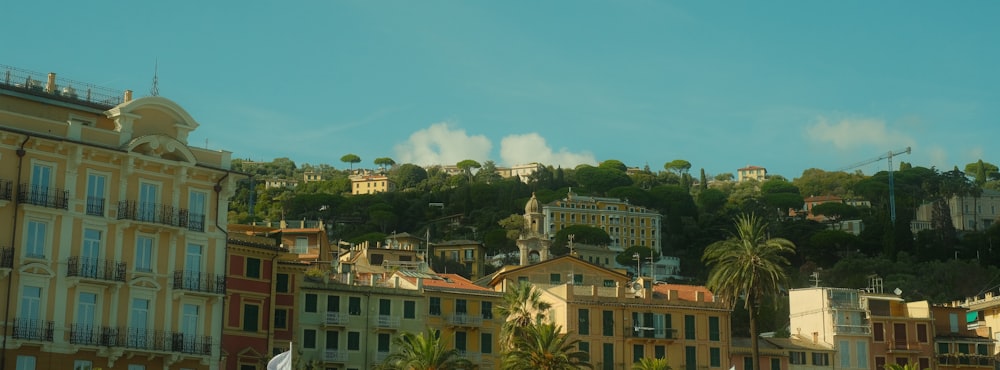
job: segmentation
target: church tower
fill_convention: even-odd
[[[544,231],[544,216],[541,206],[534,193],[525,206],[524,221],[524,227],[519,238],[516,242],[520,255],[520,265],[527,265],[549,259],[549,248],[551,243]]]

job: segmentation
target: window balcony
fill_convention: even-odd
[[[13,249],[9,247],[0,248],[0,268],[7,268],[9,269],[13,267]]]
[[[114,341],[116,345],[126,348],[147,351],[159,351],[168,352],[173,351],[172,342],[172,336],[170,332],[140,328],[128,327],[124,332],[124,337]]]
[[[327,325],[338,326],[342,326],[346,325],[349,320],[348,315],[338,312],[327,311],[325,317],[324,324]]]
[[[678,339],[678,329],[658,327],[647,327],[641,326],[637,327],[633,326],[626,326],[624,334],[626,338],[636,338],[659,339],[668,339],[666,340]]]
[[[116,346],[145,351],[177,352],[204,356],[211,355],[214,344],[211,336],[193,335],[188,335],[184,333],[135,328],[129,327],[124,332],[124,338],[114,335],[122,331],[108,328],[102,331],[102,345],[109,346]]]
[[[116,338],[118,331],[110,328],[89,324],[73,323],[70,328],[70,343],[78,345],[99,346],[109,346],[109,343],[118,343],[109,339],[112,332]]]
[[[117,219],[121,220],[123,219],[164,225],[177,227],[190,228],[189,212],[185,209],[177,208],[167,205],[155,203],[145,203],[129,200],[119,201]],[[204,227],[204,218],[202,215],[200,224],[201,230],[191,229],[197,231],[203,231]]]
[[[113,282],[124,282],[125,280],[127,266],[125,262],[96,259],[78,256],[73,256],[68,259],[67,277],[76,277]]]
[[[171,337],[172,349],[175,352],[179,352],[187,354],[202,355],[212,355],[212,338],[209,336],[193,335],[189,335],[182,333],[173,333]]]
[[[378,315],[377,320],[376,326],[379,328],[392,328],[390,329],[398,328],[400,324],[400,320],[399,317],[392,316],[388,315]]]
[[[4,200],[8,201],[12,200],[13,181],[5,180],[0,179],[0,200]]]
[[[105,216],[105,199],[103,198],[88,197],[86,203],[86,213],[87,215],[103,217]]]
[[[185,271],[181,270],[174,272],[173,285],[174,289],[189,291],[193,292],[204,293],[221,295],[225,293],[226,283],[226,278],[223,276],[195,271]]]
[[[335,349],[326,349],[323,353],[323,362],[344,363],[348,362],[349,357],[347,351]]]
[[[457,314],[446,315],[446,321],[449,325],[466,327],[469,326],[481,326],[484,319],[480,316],[471,316],[467,314],[463,313],[457,313]]]
[[[192,231],[205,232],[205,221],[206,217],[202,214],[192,213],[188,213],[185,209],[182,214],[187,214],[187,229]]]
[[[54,321],[45,321],[36,319],[14,318],[13,339],[20,339],[32,341],[43,341],[52,342],[53,340],[54,326]]]
[[[68,191],[62,189],[46,187],[24,183],[20,187],[18,193],[18,202],[23,203],[46,207],[59,209],[68,210]]]

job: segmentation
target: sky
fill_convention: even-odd
[[[233,157],[266,161],[283,156],[302,163],[348,167],[339,159],[348,152],[362,157],[357,167],[375,168],[374,159],[388,156],[398,163],[453,164],[466,158],[506,166],[534,162],[567,168],[612,159],[656,171],[672,160],[683,159],[712,176],[754,164],[792,180],[811,167],[832,171],[909,147],[913,150],[893,160],[946,170],[980,160],[1000,164],[1000,21],[1000,2],[975,0],[959,2],[899,1],[594,1],[588,0],[506,1],[97,1],[15,1],[3,6],[1,64],[149,96],[155,70],[159,95],[179,103],[201,126],[189,136],[189,145],[233,152]],[[884,160],[856,168],[868,174],[888,168]]]

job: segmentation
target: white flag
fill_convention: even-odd
[[[269,361],[267,366],[267,370],[292,370],[292,350],[290,345],[289,350],[281,353],[275,356]]]

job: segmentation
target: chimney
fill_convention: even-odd
[[[51,73],[51,71],[48,75],[48,78],[47,83],[45,88],[45,92],[51,94],[55,92],[56,90],[56,73]]]
[[[125,90],[124,95],[124,102],[126,103],[131,101],[132,100],[133,92],[130,90]]]

